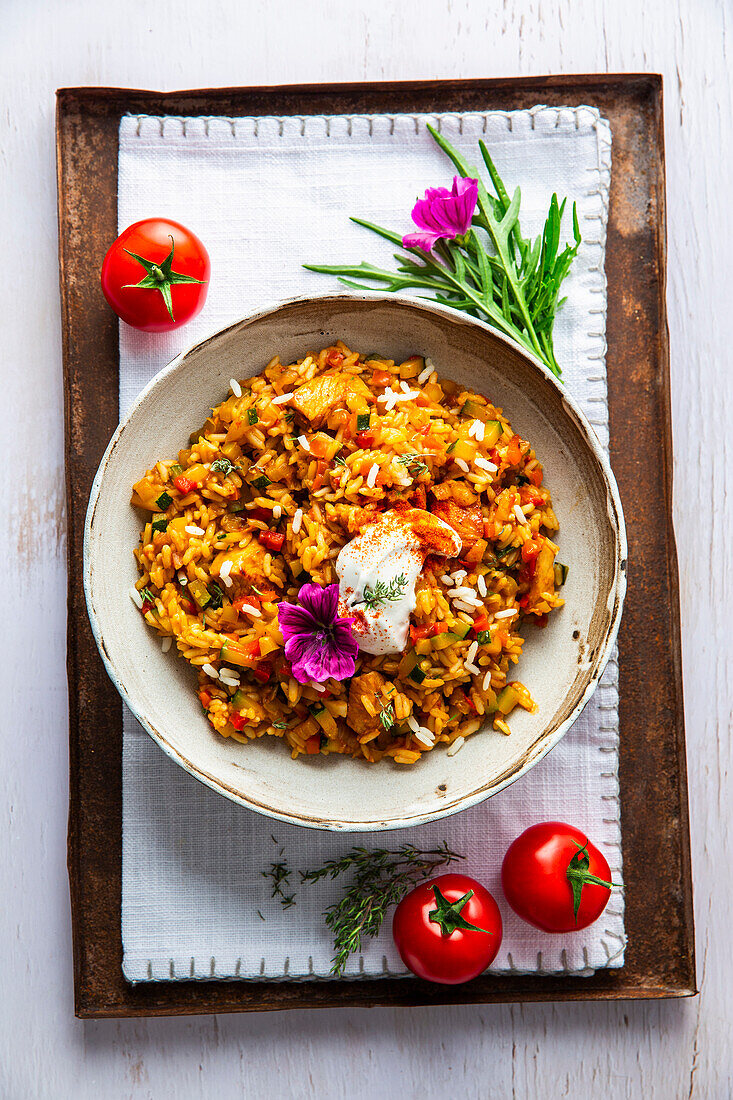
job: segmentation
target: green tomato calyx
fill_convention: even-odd
[[[486,930],[470,923],[461,915],[461,911],[465,905],[474,895],[474,890],[470,890],[463,896],[452,903],[448,901],[435,884],[431,887],[434,893],[437,907],[428,914],[429,920],[439,924],[443,935],[449,937],[456,929],[477,931],[490,935],[494,934]]]

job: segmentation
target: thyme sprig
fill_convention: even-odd
[[[363,603],[372,608],[388,602],[394,602],[401,597],[408,581],[403,573],[392,579],[389,583],[379,580],[373,588],[368,584],[364,586]]]
[[[391,729],[395,723],[395,715],[393,702],[388,701],[384,701],[380,698],[376,696],[376,700],[380,708],[379,721],[385,731]]]
[[[428,472],[428,466],[423,460],[421,455],[417,453],[406,453],[398,456],[398,462],[402,465],[406,466],[409,471],[416,475],[423,473]]]
[[[326,924],[333,934],[334,948],[331,973],[340,976],[350,955],[360,951],[365,937],[377,937],[388,909],[399,902],[416,884],[432,876],[440,868],[465,857],[451,850],[444,842],[435,849],[420,850],[410,844],[404,844],[397,849],[367,849],[356,846],[339,859],[326,861],[321,867],[301,873],[302,882],[317,882],[325,878],[335,879],[344,874],[352,874],[351,881],[340,900],[327,908],[324,915]]]
[[[435,301],[479,318],[512,338],[544,362],[556,376],[562,375],[553,347],[553,331],[556,313],[563,303],[558,294],[582,240],[575,205],[572,214],[573,243],[560,248],[561,227],[567,201],[553,193],[543,231],[534,241],[523,236],[519,220],[521,192],[517,186],[511,199],[483,140],[478,143],[493,191],[482,180],[478,171],[436,130],[428,124],[429,133],[464,178],[478,179],[478,202],[471,226],[466,235],[438,243],[432,252],[404,246],[401,235],[354,216],[351,220],[404,250],[394,254],[397,271],[385,270],[367,262],[354,265],[304,265],[308,270],[337,276],[342,284],[360,290],[379,290],[396,293],[416,289],[429,291]]]
[[[285,861],[271,863],[270,869],[262,872],[263,877],[268,878],[271,884],[271,897],[279,899],[283,908],[288,908],[295,904],[295,894],[286,894],[284,889],[290,886],[290,869]]]

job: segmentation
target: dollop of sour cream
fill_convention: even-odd
[[[339,614],[355,618],[352,629],[360,649],[376,655],[402,652],[406,648],[410,616],[416,606],[415,584],[428,553],[451,557],[461,553],[461,539],[451,526],[422,509],[408,509],[403,512],[389,511],[382,514],[341,550],[336,562],[336,571],[339,578]]]

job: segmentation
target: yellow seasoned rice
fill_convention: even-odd
[[[285,738],[292,755],[342,753],[376,762],[385,757],[410,765],[441,742],[456,751],[489,717],[498,733],[510,734],[507,717],[515,706],[537,710],[526,687],[507,676],[522,652],[524,624],[544,625],[548,614],[564,603],[555,590],[562,577],[552,536],[559,528],[535,453],[487,399],[439,376],[419,355],[400,363],[354,352],[340,342],[287,367],[276,357],[256,376],[240,381],[175,458],[160,460],[134,485],[132,503],[148,513],[135,554],[141,573],[133,594],[148,624],[198,670],[198,695],[216,732],[244,743],[265,734]],[[276,617],[279,600],[295,602],[302,583],[336,584],[335,560],[341,548],[383,510],[407,505],[428,510],[452,525],[464,539],[461,559],[427,558],[418,582],[407,653],[377,656],[360,652],[353,680],[303,686],[291,675]],[[450,593],[457,587],[469,590],[467,604]]]

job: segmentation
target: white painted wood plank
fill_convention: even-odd
[[[124,8],[86,0],[58,3],[5,0],[0,41],[0,233],[9,280],[0,312],[0,419],[12,447],[0,488],[6,514],[7,570],[0,583],[8,613],[0,675],[6,717],[0,745],[1,868],[0,939],[4,995],[0,1002],[0,1096],[54,1098],[301,1096],[451,1095],[516,1097],[725,1098],[733,1095],[730,996],[733,965],[726,938],[733,895],[731,879],[731,646],[729,625],[733,568],[726,541],[732,529],[730,335],[733,234],[731,207],[731,8],[729,0],[598,0],[520,0],[493,6],[482,0],[404,0],[398,5],[341,0],[148,3],[132,0]],[[56,274],[53,91],[62,84],[114,84],[160,88],[308,81],[486,76],[607,70],[661,70],[665,78],[669,219],[669,300],[676,469],[675,508],[681,572],[685,679],[701,996],[687,1003],[333,1011],[174,1020],[82,1023],[73,1019],[65,842],[67,782],[64,644],[63,480],[60,348]]]

